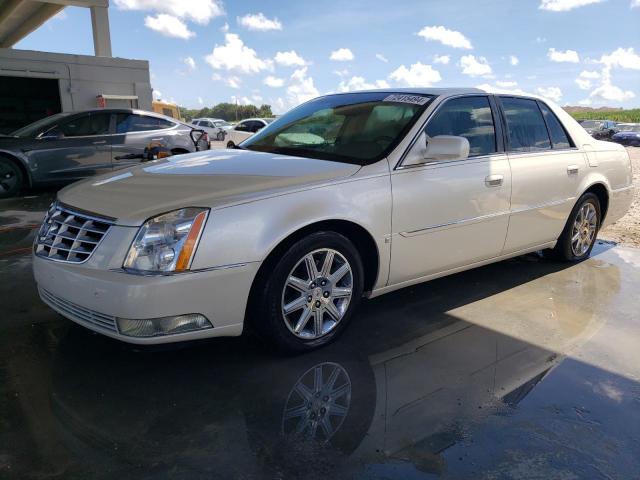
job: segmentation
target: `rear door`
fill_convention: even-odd
[[[66,118],[56,126],[41,135],[33,145],[33,149],[25,152],[34,168],[34,181],[65,181],[79,179],[111,170],[111,141],[110,128],[111,112],[93,112]]]
[[[143,160],[142,155],[146,147],[153,143],[160,143],[171,148],[169,137],[176,128],[176,123],[157,117],[127,112],[116,113],[115,128],[115,133],[112,146],[113,168],[118,169],[138,164]]]
[[[584,156],[574,145],[560,122],[547,105],[542,102],[532,99],[502,96],[500,97],[505,123],[507,149],[512,172],[512,207],[507,238],[505,245],[505,253],[510,253],[548,243],[558,238],[575,203],[578,186],[586,166]]]

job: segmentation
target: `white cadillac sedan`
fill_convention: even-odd
[[[560,108],[539,98],[488,94],[476,89],[416,89],[360,92],[323,96],[297,107],[235,148],[172,157],[77,183],[62,190],[48,212],[34,244],[34,272],[41,298],[52,308],[77,323],[114,338],[133,343],[162,343],[241,334],[248,325],[282,349],[301,352],[330,343],[346,328],[362,296],[373,297],[420,282],[540,249],[561,260],[578,261],[588,258],[600,227],[618,220],[628,210],[632,195],[632,171],[628,154],[620,145],[595,140]]]

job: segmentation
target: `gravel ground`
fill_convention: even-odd
[[[599,233],[599,239],[627,246],[640,247],[640,148],[636,147],[628,147],[627,149],[631,157],[633,166],[635,193],[634,194],[634,201],[627,215],[614,224],[606,228]],[[211,149],[218,149],[225,148],[225,142],[211,141]]]
[[[599,234],[600,239],[617,243],[625,246],[640,247],[640,148],[636,147],[628,147],[627,149],[632,159],[633,175],[635,189],[634,194],[634,200],[628,213],[614,224],[602,230]]]

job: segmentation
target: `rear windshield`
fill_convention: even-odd
[[[433,96],[383,92],[367,92],[324,96],[308,102],[290,111],[241,144],[240,148],[259,151],[360,164],[372,163],[385,157],[402,139],[433,99]]]

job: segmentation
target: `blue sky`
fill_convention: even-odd
[[[374,0],[257,1],[181,0],[111,0],[110,21],[114,56],[150,60],[151,81],[156,96],[192,108],[235,99],[243,103],[270,103],[278,114],[311,97],[330,92],[390,86],[480,86],[493,90],[537,93],[563,104],[575,105],[640,107],[640,0],[455,0],[439,1],[409,0],[397,3]],[[69,7],[19,43],[15,48],[93,55],[90,15],[88,9]]]

